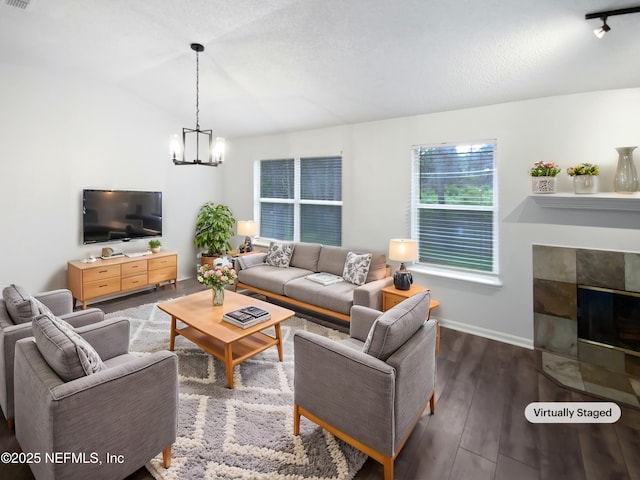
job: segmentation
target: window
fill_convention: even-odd
[[[256,216],[259,220],[261,237],[281,240],[320,243],[327,245],[341,245],[342,206],[342,157],[319,157],[256,161]]]
[[[413,148],[412,236],[419,242],[419,264],[436,269],[444,273],[465,272],[497,277],[498,271],[497,238],[497,198],[495,156],[495,143],[486,143],[471,145],[448,144],[435,146],[418,146]]]

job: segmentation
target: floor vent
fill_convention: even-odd
[[[6,0],[7,5],[23,9],[26,9],[30,2],[30,0]]]

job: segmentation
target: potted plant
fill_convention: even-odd
[[[573,178],[574,192],[577,194],[583,194],[596,193],[598,183],[599,167],[596,165],[588,163],[581,163],[567,169],[567,174]]]
[[[214,259],[223,255],[228,251],[232,249],[229,240],[234,234],[233,228],[235,220],[229,207],[225,205],[208,202],[200,208],[196,221],[194,242],[196,247],[205,249],[201,256],[201,263],[212,265]]]
[[[532,189],[533,193],[556,193],[556,177],[560,172],[561,170],[555,162],[544,162],[540,161],[535,163],[533,168],[531,168],[529,172],[532,179]]]
[[[148,243],[149,249],[154,253],[158,253],[160,250],[161,245],[161,241],[157,239],[150,239]]]

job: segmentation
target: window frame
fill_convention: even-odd
[[[340,237],[340,243],[342,243],[343,226],[342,221],[343,196],[342,193],[342,175],[343,171],[342,167],[343,157],[339,155],[310,156],[304,157],[299,156],[293,157],[255,160],[254,165],[254,220],[261,226],[261,205],[264,203],[277,203],[293,205],[293,240],[286,240],[261,236],[257,237],[266,244],[271,241],[285,241],[300,242],[302,218],[301,213],[301,206],[306,205],[337,206],[341,208],[341,214],[340,229],[338,233]],[[317,160],[320,159],[340,159],[341,169],[340,182],[341,180],[340,200],[319,200],[305,199],[301,198],[302,194],[302,162],[305,160]],[[293,198],[274,198],[261,196],[261,170],[262,162],[276,161],[279,160],[292,160],[294,164]]]
[[[499,250],[499,224],[498,181],[498,161],[497,154],[498,150],[497,139],[486,139],[475,141],[467,141],[412,145],[411,150],[411,183],[410,220],[411,238],[415,240],[420,244],[419,227],[419,210],[424,209],[432,210],[469,211],[485,211],[492,212],[492,267],[491,271],[443,265],[417,261],[409,269],[419,273],[496,286],[501,286]],[[493,171],[492,186],[493,200],[492,205],[474,205],[420,204],[420,180],[419,175],[420,149],[428,149],[475,146],[473,145],[493,145]]]

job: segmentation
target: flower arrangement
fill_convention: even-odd
[[[226,285],[233,285],[237,278],[237,273],[234,269],[227,265],[222,266],[218,265],[213,267],[209,265],[205,264],[199,267],[197,278],[199,282],[215,289],[222,289]]]
[[[596,165],[588,163],[581,163],[577,165],[567,169],[567,174],[571,176],[590,175],[595,176],[599,175],[599,167]]]
[[[533,177],[554,177],[558,175],[561,171],[557,164],[553,162],[544,162],[540,161],[535,163],[533,168],[531,168],[529,173]]]

